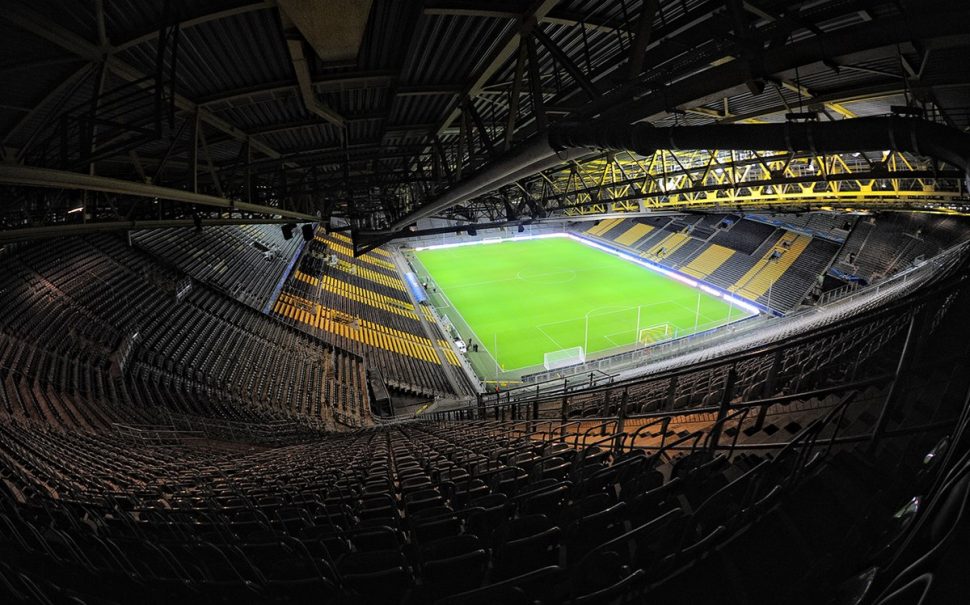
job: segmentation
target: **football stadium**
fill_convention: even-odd
[[[970,146],[970,3],[951,0],[6,0],[0,17],[0,603],[55,605],[195,604],[474,605],[949,605],[966,602],[970,589],[970,324]]]

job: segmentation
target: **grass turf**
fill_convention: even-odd
[[[653,339],[690,334],[699,331],[749,316],[750,313],[664,275],[567,238],[549,238],[417,251],[417,258],[453,307],[444,309],[449,316],[456,311],[473,332],[473,340],[486,349],[505,371],[543,365],[545,352],[586,345],[587,356],[637,343],[638,327],[647,329]]]

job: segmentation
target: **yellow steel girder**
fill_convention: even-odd
[[[609,212],[634,212],[641,209],[674,209],[779,205],[817,206],[825,204],[871,206],[913,205],[923,203],[935,205],[969,201],[959,179],[951,176],[938,177],[937,167],[927,160],[909,154],[887,151],[877,154],[812,154],[766,153],[710,150],[680,151],[659,150],[647,158],[625,151],[573,165],[566,171],[545,175],[569,215],[603,214]]]

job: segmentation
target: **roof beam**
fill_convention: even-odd
[[[522,16],[521,6],[506,2],[491,2],[486,5],[480,4],[476,5],[452,0],[448,2],[443,1],[426,3],[423,11],[425,15],[434,16],[454,16],[496,18],[516,19]],[[570,27],[581,26],[591,30],[596,30],[611,33],[617,30],[627,30],[630,25],[623,23],[616,23],[565,11],[554,11],[536,19],[540,22]]]
[[[151,220],[123,220],[74,224],[67,224],[13,229],[0,231],[0,243],[7,243],[17,241],[30,241],[47,238],[77,236],[96,233],[142,229],[186,228],[217,226],[265,224],[284,224],[293,221],[289,218],[281,219],[263,218],[259,219],[241,218],[199,218],[198,223],[193,219]],[[313,218],[314,222],[320,219]]]
[[[299,90],[306,110],[310,113],[318,116],[341,129],[345,127],[344,118],[336,111],[327,104],[318,99],[312,85],[310,73],[306,58],[304,54],[302,39],[287,39],[287,45],[298,83]]]
[[[455,16],[497,18],[519,18],[522,9],[511,3],[495,2],[490,2],[486,4],[450,1],[451,2],[426,2],[424,8],[424,14],[432,16]]]
[[[272,123],[246,131],[247,136],[252,137],[262,136],[284,132],[312,128],[318,126],[325,126],[330,124],[317,118],[310,118],[312,119],[288,122]],[[354,115],[349,116],[344,119],[345,124],[383,120],[387,118],[387,114],[382,112],[377,113]],[[233,139],[229,137],[218,137],[209,141],[210,145],[216,145]]]
[[[0,15],[4,19],[20,28],[52,43],[92,63],[100,62],[108,52],[104,49],[73,32],[51,21],[42,15],[20,6],[6,6]]]
[[[814,104],[817,108],[819,103],[830,119],[832,119],[828,111],[836,113],[846,118],[853,118],[858,116],[843,106],[837,103],[816,100],[816,94],[803,85],[781,78],[768,78],[775,82],[781,87],[797,94],[810,104]]]
[[[458,84],[430,84],[428,85],[402,85],[397,88],[396,93],[397,96],[425,96],[448,95],[456,95],[462,93],[462,86]]]
[[[86,74],[90,74],[93,68],[91,63],[85,62],[83,66],[60,82],[55,88],[51,90],[41,99],[36,102],[27,114],[8,131],[5,134],[2,140],[2,144],[6,145],[11,138],[26,125],[31,123],[47,104],[54,99],[59,97],[69,89],[77,85],[78,81]]]
[[[479,95],[487,82],[518,50],[519,34],[519,28],[513,28],[513,31],[506,35],[499,49],[491,58],[475,79],[464,91],[460,98],[473,98]],[[555,7],[559,0],[542,0],[537,3],[533,3],[533,8],[520,16],[523,22],[531,18],[542,19]],[[456,104],[453,108],[437,126],[433,134],[438,137],[448,128],[461,113],[461,104]]]
[[[545,23],[572,27],[581,26],[594,31],[600,31],[606,33],[614,33],[617,31],[628,31],[630,28],[630,24],[617,22],[612,22],[566,11],[556,10],[538,19],[539,23]]]
[[[781,74],[800,66],[824,60],[851,62],[854,56],[882,48],[889,48],[912,39],[933,39],[944,40],[964,35],[963,25],[970,16],[966,11],[936,11],[928,10],[915,16],[875,21],[848,27],[762,52],[762,67],[765,74]],[[664,114],[672,106],[697,105],[720,99],[741,88],[751,74],[744,62],[732,61],[688,76],[662,91],[631,97],[631,85],[619,86],[603,99],[588,104],[577,118],[599,113],[606,118],[632,122]]]
[[[300,94],[307,112],[318,116],[341,129],[346,128],[343,116],[327,104],[318,98],[312,84],[310,69],[304,51],[304,35],[300,33],[299,28],[282,7],[279,14],[286,39],[286,44],[297,81]]]
[[[254,11],[274,8],[276,3],[271,0],[264,0],[219,11],[208,13],[179,22],[178,27],[183,30],[212,21],[224,19]],[[112,53],[120,52],[137,45],[154,40],[158,37],[158,28],[116,45],[112,48]]]
[[[905,92],[906,88],[900,80],[896,79],[888,82],[876,84],[869,84],[862,86],[830,91],[815,96],[811,101],[816,103],[823,102],[830,104],[841,104],[852,101],[880,98]],[[751,112],[729,116],[720,120],[725,123],[729,123],[753,119],[785,111],[787,109],[782,105],[777,105]],[[922,84],[927,89],[943,89],[955,87],[964,87],[970,84],[964,78],[956,77],[952,79],[936,79]]]
[[[659,0],[643,0],[641,7],[641,13],[638,20],[634,41],[630,47],[626,76],[628,80],[636,78],[642,71],[645,58],[646,49],[649,44],[653,28],[653,21],[659,9]]]
[[[342,90],[354,90],[366,88],[383,88],[393,85],[396,79],[396,72],[385,70],[370,71],[351,73],[342,73],[334,75],[315,76],[311,78],[313,89],[317,92],[338,92]],[[294,81],[288,80],[265,83],[261,85],[228,91],[217,96],[206,97],[199,100],[198,104],[203,107],[244,101],[250,98],[270,94],[296,91],[299,84]]]
[[[279,208],[230,200],[223,198],[172,188],[131,181],[59,170],[26,166],[8,166],[0,165],[0,184],[33,187],[89,191],[95,191],[140,197],[164,199],[179,202],[221,208],[232,211],[282,216],[298,220],[318,220],[313,216]]]
[[[272,124],[248,131],[249,136],[257,136],[308,128],[325,124],[319,120],[308,120],[304,121],[300,121],[276,124]],[[362,122],[382,120],[387,118],[387,114],[383,112],[377,113],[346,116],[343,123],[347,124],[357,122]]]
[[[101,47],[107,47],[109,44],[107,36],[104,12],[104,0],[94,0],[98,35],[98,40]]]
[[[106,50],[88,41],[82,37],[54,23],[42,15],[22,7],[7,7],[0,15],[25,30],[41,37],[91,62],[99,62],[106,56]],[[183,96],[173,92],[175,105],[181,110],[190,113],[199,112],[200,119],[242,142],[247,141],[247,136],[243,131],[224,120],[203,109],[198,108],[197,104]],[[115,57],[108,57],[107,62],[110,70],[127,81],[139,81],[146,77],[144,73]],[[272,158],[277,159],[281,157],[279,153],[263,143],[254,142],[253,148]]]
[[[556,42],[547,35],[541,29],[537,28],[532,31],[532,35],[545,47],[550,54],[567,72],[576,82],[590,98],[594,99],[600,96],[599,92],[586,74],[572,60],[559,46]]]

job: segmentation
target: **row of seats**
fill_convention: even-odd
[[[854,215],[818,211],[801,213],[748,214],[744,215],[748,220],[762,222],[766,224],[806,233],[836,242],[843,242],[856,221],[858,217]]]
[[[39,420],[65,427],[103,428],[124,419],[116,411],[140,402],[133,399],[157,384],[175,385],[199,399],[218,400],[207,391],[216,391],[262,413],[273,411],[331,425],[335,422],[358,427],[370,417],[364,361],[350,352],[342,351],[197,283],[185,289],[184,278],[112,237],[101,236],[88,239],[74,238],[25,246],[4,258],[11,270],[0,277],[2,318],[0,324],[0,374],[8,384],[23,385],[7,393],[37,393],[35,397],[6,398],[5,412],[24,422]],[[200,403],[208,413],[232,416],[227,405]],[[93,400],[92,405],[79,405],[81,401]],[[151,403],[165,406],[165,399]],[[18,401],[37,404],[12,405]]]
[[[678,270],[751,300],[781,311],[788,311],[797,307],[816,283],[814,278],[824,271],[838,250],[838,245],[828,240],[804,235],[733,215],[704,214],[670,218],[613,219],[586,227],[585,234],[604,239],[636,252],[647,259]]]
[[[965,240],[970,232],[970,224],[961,217],[937,217],[929,214],[893,212],[860,218],[846,241],[833,266],[843,274],[854,275],[868,282],[877,281],[909,267],[919,257],[930,258],[947,248]]]
[[[337,233],[327,233],[320,229],[315,240],[339,260],[327,268],[321,277],[307,275],[297,268],[291,274],[275,307],[277,317],[328,342],[366,357],[370,365],[379,369],[387,385],[400,393],[431,398],[449,398],[473,393],[457,357],[426,310],[420,307],[415,308],[388,252],[379,249],[354,258],[347,236]],[[457,393],[445,374],[439,352],[444,355],[460,387]],[[435,333],[436,343],[426,336],[419,312],[426,315],[427,324]]]
[[[148,602],[304,602],[308,599],[361,603],[595,602],[638,589],[662,601],[680,595],[706,595],[727,603],[806,602],[826,590],[863,557],[863,538],[898,531],[892,517],[898,493],[869,493],[861,451],[815,447],[813,438],[834,434],[845,406],[831,404],[799,409],[804,428],[794,430],[773,449],[744,449],[758,443],[742,432],[733,449],[721,456],[704,448],[715,425],[710,420],[685,439],[679,436],[691,419],[669,425],[667,445],[572,442],[561,430],[530,430],[527,423],[476,422],[410,425],[355,433],[239,456],[203,447],[161,447],[118,443],[112,436],[28,429],[0,424],[0,543],[6,549],[0,576],[19,602],[75,599],[88,603]],[[766,560],[765,553],[786,549],[785,558]],[[719,584],[731,573],[738,573],[739,583]],[[747,591],[756,586],[766,597],[752,597]],[[709,566],[730,564],[715,574]]]
[[[298,251],[302,242],[300,236],[285,240],[279,225],[240,225],[180,229],[139,230],[130,233],[133,244],[195,279],[256,309],[263,309],[277,285],[283,277],[290,260]]]

